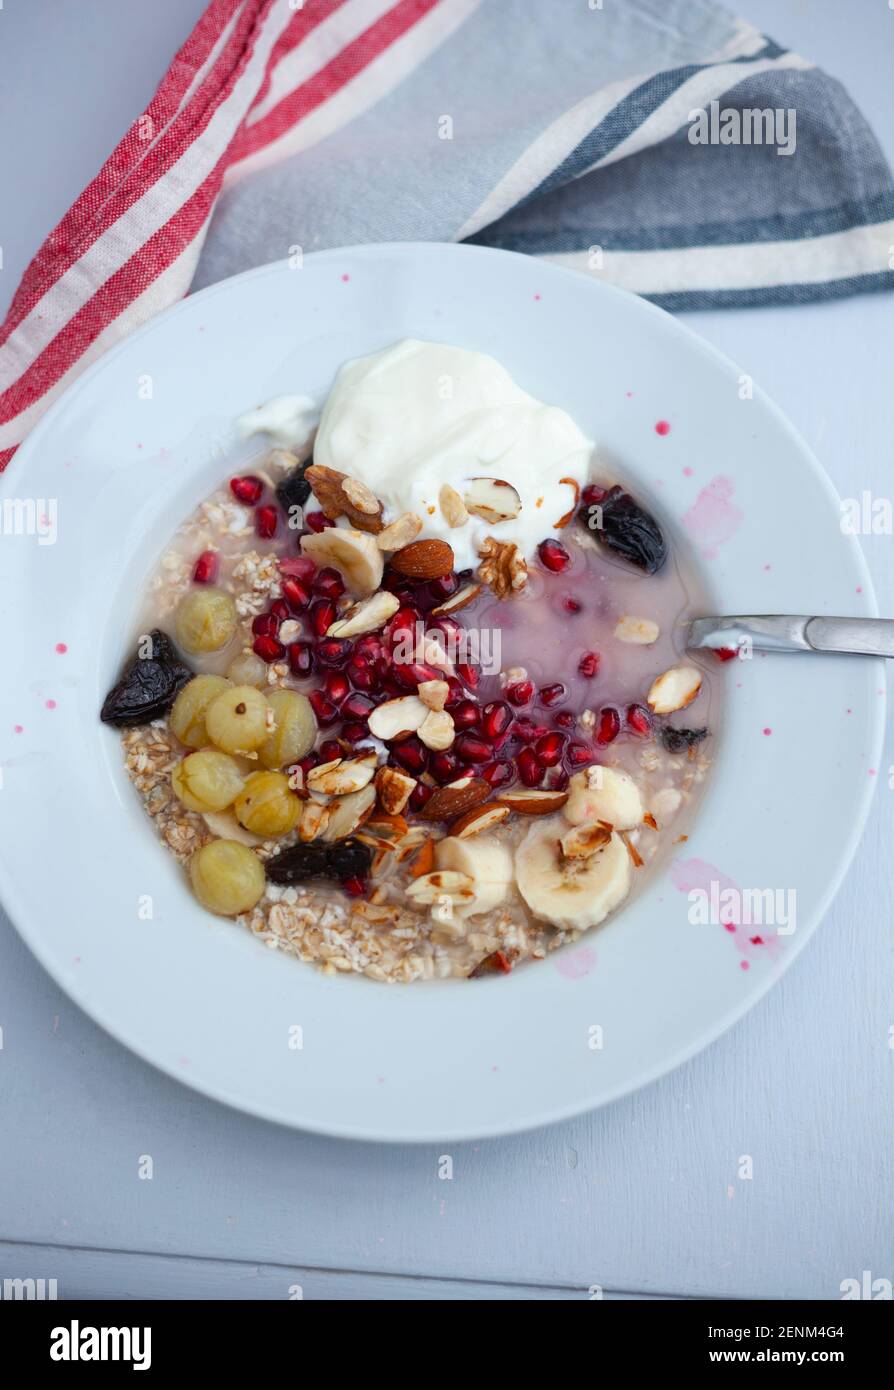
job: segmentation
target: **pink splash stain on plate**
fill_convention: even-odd
[[[722,899],[728,889],[738,896],[742,893],[736,882],[709,862],[695,857],[685,860],[677,860],[671,866],[670,875],[675,887],[682,893],[688,894],[697,889],[707,895],[709,903],[717,898]],[[720,911],[720,926],[733,941],[741,957],[740,968],[747,972],[752,960],[763,958],[776,959],[783,943],[772,925],[766,927],[736,922],[732,913]],[[708,932],[717,930],[717,925],[708,925],[703,928]]]
[[[700,491],[694,505],[683,515],[683,524],[706,558],[716,558],[719,546],[730,539],[735,533],[743,519],[744,513],[732,499],[735,489],[734,481],[720,474]]]
[[[556,965],[558,973],[567,979],[576,980],[584,977],[592,971],[596,964],[596,951],[586,946],[560,955]]]

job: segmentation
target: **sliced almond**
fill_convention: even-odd
[[[345,494],[351,503],[359,510],[365,514],[372,516],[381,512],[381,505],[377,498],[365,484],[348,476],[344,480],[342,486]]]
[[[574,492],[572,504],[568,511],[553,524],[556,530],[564,529],[572,519],[578,506],[581,491],[580,486],[576,479],[564,477],[558,481],[562,484],[570,486]]]
[[[417,689],[418,697],[430,710],[437,711],[443,710],[449,694],[449,687],[446,681],[438,680],[431,680],[420,683]]]
[[[502,794],[497,798],[498,804],[506,806],[512,811],[522,814],[533,815],[548,814],[561,808],[568,799],[569,794],[568,790],[552,790],[531,788],[511,791]]]
[[[491,524],[496,524],[516,518],[521,510],[521,499],[516,489],[509,483],[503,480],[485,477],[475,477],[470,480],[463,499],[468,512],[483,519]]]
[[[307,842],[312,841],[322,836],[327,826],[330,815],[329,807],[323,803],[310,799],[304,803],[302,818],[298,827],[298,835],[301,840]]]
[[[327,636],[344,638],[362,635],[381,629],[400,607],[400,601],[395,595],[385,590],[380,590],[367,598],[351,605],[342,617],[333,623],[327,630]]]
[[[434,853],[435,849],[434,840],[429,838],[422,843],[414,859],[409,871],[412,878],[418,878],[430,872],[434,865]]]
[[[322,837],[326,842],[334,842],[354,833],[368,818],[376,801],[376,791],[372,785],[368,785],[352,793],[340,797],[328,807],[328,819]]]
[[[371,512],[356,505],[346,490],[345,484],[351,482],[355,491],[363,486],[340,472],[322,465],[313,464],[305,470],[305,478],[310,484],[324,514],[331,521],[345,515],[356,529],[375,534],[383,529],[381,504],[374,498],[375,510]],[[365,498],[368,489],[359,494]]]
[[[390,563],[397,572],[410,578],[426,580],[440,578],[450,573],[454,565],[454,553],[452,548],[447,542],[433,538],[413,542],[405,546],[392,555]]]
[[[488,803],[469,811],[450,825],[450,835],[456,838],[464,839],[490,829],[509,817],[510,811],[508,806],[495,803]]]
[[[415,732],[429,715],[429,709],[417,696],[409,695],[387,701],[375,708],[368,717],[368,729],[374,737],[386,742],[393,740],[400,734],[407,734]]]
[[[438,616],[454,613],[465,607],[476,599],[483,591],[484,586],[480,584],[469,584],[458,591],[443,603],[430,611],[432,616]]]
[[[610,841],[612,834],[611,826],[598,822],[575,826],[561,837],[559,844],[562,855],[565,860],[587,859]]]
[[[349,760],[335,759],[311,769],[307,774],[306,781],[307,788],[311,793],[329,796],[344,796],[359,791],[372,781],[377,766],[377,754],[373,751],[363,756]]]
[[[417,784],[415,779],[392,767],[384,766],[378,769],[375,778],[376,789],[380,806],[387,814],[396,815],[403,811],[411,795]]]
[[[657,714],[668,714],[688,706],[697,696],[701,687],[702,677],[698,670],[689,666],[673,667],[657,678],[650,688],[647,698],[648,705]]]
[[[247,830],[238,822],[234,814],[228,811],[203,813],[203,818],[211,832],[218,838],[237,841],[248,846],[255,847],[264,843],[263,837],[258,836]]]
[[[660,630],[655,620],[625,615],[618,622],[614,630],[614,635],[618,640],[629,644],[650,645],[657,640]]]
[[[396,551],[406,546],[416,538],[423,527],[423,520],[413,512],[406,512],[385,527],[377,536],[377,545],[384,551]]]
[[[439,503],[441,511],[449,527],[454,529],[465,525],[469,519],[469,514],[459,492],[450,485],[445,483],[441,488],[439,494]]]
[[[441,903],[446,899],[455,904],[471,903],[475,897],[473,880],[469,875],[453,870],[444,869],[424,874],[415,879],[407,888],[407,894],[415,904],[428,906]]]
[[[491,793],[490,785],[485,779],[468,776],[448,785],[437,788],[419,812],[420,818],[426,820],[452,820],[463,815],[489,798]]]
[[[366,828],[373,834],[393,846],[404,843],[409,833],[409,828],[406,820],[402,814],[396,813],[388,813],[383,810],[375,809],[366,823]],[[426,833],[419,827],[420,833]]]
[[[453,718],[445,709],[429,711],[426,718],[417,730],[418,736],[425,746],[434,751],[443,751],[450,747],[454,741],[455,731]]]

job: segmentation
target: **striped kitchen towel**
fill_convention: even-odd
[[[45,409],[92,359],[189,290],[270,260],[326,247],[387,240],[464,240],[544,256],[648,296],[668,309],[801,302],[893,286],[894,184],[874,138],[840,84],[709,0],[212,0],[148,106],[31,262],[0,330],[0,469]]]

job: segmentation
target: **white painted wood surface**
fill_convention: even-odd
[[[436,1149],[347,1144],[296,1134],[236,1114],[181,1088],[124,1051],[67,1001],[0,917],[0,1277],[58,1277],[67,1296],[284,1298],[293,1282],[310,1298],[585,1298],[592,1284],[618,1296],[838,1297],[840,1282],[865,1270],[894,1279],[892,1120],[894,1092],[894,910],[891,869],[894,828],[887,748],[870,825],[841,893],[812,944],[777,988],[725,1038],[674,1075],[613,1107],[561,1126],[508,1140],[453,1147],[454,1178],[440,1181]],[[169,56],[203,7],[202,0],[159,0],[151,7],[87,0],[74,7],[8,0],[0,16],[0,186],[3,190],[1,304],[5,304],[27,259],[152,90]],[[767,388],[816,450],[842,495],[889,497],[894,487],[894,300],[880,296],[809,308],[700,314],[688,320]],[[850,87],[894,159],[894,13],[880,0],[743,0],[738,10],[835,73]],[[894,539],[883,535],[864,542],[883,612],[894,616]],[[140,1155],[154,1158],[152,1181],[138,1178]],[[753,1180],[736,1176],[742,1154],[753,1159]]]

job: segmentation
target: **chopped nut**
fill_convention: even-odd
[[[455,737],[454,720],[447,710],[440,710],[430,710],[422,724],[417,729],[418,737],[429,748],[434,751],[443,751],[451,746]]]
[[[328,819],[324,828],[323,839],[328,842],[341,840],[354,833],[369,817],[376,800],[376,791],[372,785],[367,785],[352,793],[341,796],[328,807]]]
[[[650,689],[647,698],[647,703],[654,712],[660,714],[667,714],[686,707],[696,698],[701,687],[701,675],[694,667],[683,666],[670,669],[657,678]]]
[[[434,711],[443,710],[449,694],[449,687],[446,681],[439,680],[431,680],[420,683],[417,689],[418,698],[430,709]]]
[[[512,591],[517,591],[524,587],[527,579],[527,567],[523,557],[514,543],[497,541],[492,537],[486,537],[479,551],[481,562],[478,571],[479,578],[490,587],[497,598],[506,598]]]
[[[372,780],[377,764],[377,754],[373,751],[361,757],[349,760],[335,759],[311,769],[307,774],[306,783],[308,790],[312,793],[330,796],[343,796],[360,790]]]
[[[368,487],[358,480],[346,477],[343,483],[343,490],[350,502],[359,510],[368,515],[376,515],[381,512],[381,505],[378,500]]]
[[[307,842],[315,840],[322,835],[326,828],[329,818],[329,806],[309,798],[304,804],[301,820],[298,827],[298,835],[301,840]]]
[[[396,815],[403,811],[406,806],[410,796],[417,785],[416,780],[393,767],[383,766],[376,773],[375,782],[380,806],[387,814]]]
[[[397,551],[412,542],[423,528],[423,522],[415,513],[407,512],[397,518],[383,529],[377,536],[377,545],[384,551]]]
[[[470,876],[455,870],[438,870],[420,876],[407,887],[407,894],[417,905],[435,905],[445,898],[452,903],[466,903],[474,901],[474,883]]]
[[[347,516],[356,529],[376,534],[384,528],[381,518],[381,505],[377,500],[375,512],[366,511],[354,504],[344,485],[349,481],[346,475],[322,465],[313,464],[305,470],[305,478],[310,484],[324,514],[329,520],[336,520],[341,516]]]
[[[469,514],[461,496],[450,484],[444,484],[441,488],[439,494],[439,503],[441,511],[450,528],[457,528],[466,524],[469,519]]]
[[[470,584],[462,588],[440,605],[431,610],[432,616],[440,616],[454,613],[465,607],[476,599],[483,590],[483,584]]]
[[[596,822],[582,824],[574,827],[561,837],[559,844],[563,858],[567,860],[586,859],[611,841],[612,829],[606,824]]]
[[[343,638],[357,636],[381,629],[399,608],[400,602],[395,595],[385,590],[381,590],[347,608],[345,615],[331,624],[327,630],[327,636]]]
[[[521,510],[521,500],[516,488],[503,480],[484,477],[473,477],[463,499],[468,512],[477,516],[492,524],[498,524],[504,521],[514,519]]]
[[[654,620],[624,615],[615,626],[614,634],[617,639],[628,644],[650,645],[658,639],[660,628]]]
[[[386,742],[393,740],[401,733],[408,734],[417,731],[430,712],[428,708],[417,696],[409,695],[384,702],[371,712],[368,719],[368,725],[370,732],[374,737]]]
[[[558,530],[563,529],[569,524],[575,513],[579,501],[581,489],[579,483],[574,478],[564,477],[558,481],[562,484],[570,486],[573,491],[573,498],[572,505],[554,525],[554,529]]]

